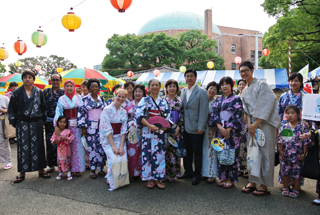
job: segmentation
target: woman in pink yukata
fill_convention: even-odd
[[[127,161],[127,148],[125,142],[127,131],[127,121],[128,117],[127,115],[127,111],[123,108],[121,106],[126,99],[127,95],[127,91],[123,89],[118,89],[115,93],[114,101],[109,106],[105,107],[101,115],[99,131],[100,135],[100,142],[107,156],[108,168],[106,176],[107,182],[111,188],[109,190],[111,191],[119,187],[114,187],[114,184],[112,172],[112,166],[114,162],[115,156],[117,156],[117,162]]]
[[[64,172],[68,172],[67,175],[67,180],[71,180],[73,179],[71,173],[71,149],[70,144],[73,140],[74,139],[74,135],[72,133],[68,128],[68,118],[63,115],[58,118],[57,123],[58,128],[59,126],[60,132],[58,137],[54,131],[52,138],[50,139],[53,144],[57,144],[57,161],[59,173],[57,177],[55,178],[60,181],[62,177]]]

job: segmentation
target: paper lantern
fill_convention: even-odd
[[[33,33],[31,38],[32,42],[37,46],[35,47],[41,48],[41,46],[44,46],[47,42],[47,38],[46,34],[44,34],[42,30],[38,29],[37,31]]]
[[[185,66],[181,66],[179,69],[181,73],[185,73],[186,69],[186,67]]]
[[[211,61],[210,60],[207,64],[207,66],[210,70],[211,69],[214,67],[214,63]]]
[[[126,8],[127,10],[131,4],[132,0],[110,0],[112,5],[113,5],[114,8],[118,9],[118,12],[125,12]]]
[[[19,36],[17,42],[14,43],[14,50],[17,54],[18,52],[18,55],[21,55],[27,51],[27,45],[21,40],[19,40]]]
[[[59,73],[60,73],[64,70],[60,67],[59,67],[55,70]]]
[[[242,62],[242,58],[240,56],[236,56],[238,57],[235,57],[235,62],[236,64],[240,64]]]
[[[8,58],[9,54],[10,53],[6,50],[4,49],[6,48],[2,47],[0,49],[0,60],[3,61]]]
[[[132,71],[128,71],[127,74],[128,77],[132,77],[133,76],[133,72]]]
[[[81,21],[80,17],[74,14],[74,12],[72,12],[73,8],[70,8],[71,11],[67,13],[67,14],[63,16],[61,20],[62,24],[65,28],[69,30],[69,32],[74,32],[74,30],[78,29],[81,25]]]
[[[155,77],[159,76],[160,72],[158,69],[155,69],[153,72],[154,76],[157,76]]]
[[[39,72],[41,69],[41,67],[38,63],[35,67],[35,70]]]
[[[15,64],[18,68],[19,67],[21,66],[21,62],[20,61],[16,61]]]
[[[262,53],[264,56],[268,56],[270,54],[270,50],[266,48],[266,49],[263,50]]]

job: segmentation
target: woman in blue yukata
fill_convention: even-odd
[[[127,119],[128,121],[127,111],[121,107],[125,101],[127,97],[127,91],[123,89],[118,89],[115,93],[115,97],[113,102],[109,106],[105,107],[101,115],[100,122],[99,132],[100,136],[100,142],[107,156],[108,168],[106,176],[107,182],[111,188],[109,190],[111,191],[119,187],[115,187],[112,172],[112,165],[114,164],[115,156],[117,156],[117,161],[118,163],[127,161],[127,147],[125,143],[126,133],[127,135]]]
[[[103,98],[98,95],[100,88],[100,81],[94,78],[88,80],[87,84],[87,88],[90,92],[87,96],[83,97],[83,104],[79,107],[78,118],[78,126],[82,128],[82,135],[86,138],[88,145],[88,149],[87,149],[89,156],[90,166],[91,172],[89,176],[93,179],[97,179],[96,170],[97,168],[99,175],[104,176],[107,174],[102,170],[106,163],[105,162],[106,159],[104,151],[100,143],[99,131],[100,117],[103,110],[106,104]]]
[[[165,135],[161,129],[154,125],[148,124],[146,117],[161,116],[169,120],[171,116],[169,108],[167,102],[163,99],[159,97],[159,93],[161,86],[160,80],[153,79],[148,82],[148,89],[151,95],[141,99],[135,111],[135,118],[137,123],[142,129],[142,181],[148,181],[147,187],[150,189],[154,188],[155,184],[159,189],[165,189],[165,185],[161,181],[166,179],[166,163],[165,159],[166,151],[166,144]]]
[[[234,183],[238,183],[238,171],[240,144],[241,132],[244,125],[242,119],[242,113],[243,109],[242,100],[237,96],[233,92],[233,79],[227,76],[222,78],[219,83],[219,85],[223,93],[223,95],[217,98],[215,102],[212,110],[210,115],[209,122],[210,127],[217,127],[217,137],[221,139],[224,138],[226,143],[231,149],[235,149],[235,159],[234,164],[230,165],[221,165],[218,159],[218,176],[220,180],[219,186],[225,188],[229,188],[234,186]],[[228,142],[231,144],[229,146]]]

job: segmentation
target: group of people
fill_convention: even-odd
[[[271,194],[267,187],[273,187],[274,173],[275,147],[279,149],[280,159],[279,183],[283,184],[282,196],[298,197],[300,186],[303,182],[300,172],[310,144],[318,144],[318,137],[314,134],[317,129],[317,122],[301,121],[300,114],[302,107],[303,84],[302,75],[295,73],[289,77],[290,90],[282,95],[279,101],[268,84],[253,77],[254,70],[251,61],[245,61],[240,64],[239,71],[242,79],[238,81],[239,95],[234,92],[234,81],[229,77],[223,77],[218,83],[211,81],[204,90],[196,84],[197,72],[189,68],[184,74],[187,86],[180,91],[177,81],[170,79],[165,84],[165,95],[160,97],[161,83],[154,78],[148,82],[148,96],[144,85],[136,84],[130,81],[126,82],[123,87],[117,86],[113,89],[114,97],[111,101],[105,101],[104,97],[99,95],[101,82],[97,79],[90,79],[81,84],[81,94],[76,92],[76,84],[71,80],[65,80],[63,89],[59,89],[63,79],[58,73],[51,76],[52,88],[43,91],[33,86],[35,75],[30,69],[22,73],[23,85],[12,92],[10,100],[1,98],[1,115],[8,113],[9,123],[16,128],[19,173],[14,182],[19,183],[24,180],[26,172],[39,171],[39,177],[50,178],[50,173],[58,166],[59,175],[55,178],[60,181],[66,171],[68,180],[72,180],[73,176],[79,177],[86,168],[90,168],[90,178],[95,179],[99,176],[105,177],[110,190],[116,189],[112,168],[115,163],[127,162],[131,182],[141,178],[149,189],[156,187],[165,189],[164,181],[173,182],[177,179],[193,178],[192,185],[197,185],[204,176],[209,184],[219,179],[218,186],[228,189],[234,186],[240,175],[249,179],[249,183],[240,191],[258,196]],[[256,136],[257,128],[264,132],[265,144],[259,146],[261,161],[250,165],[250,169],[260,169],[254,173],[247,170],[247,162],[248,146]],[[232,150],[233,155],[231,163],[224,162],[223,154],[212,147],[212,139],[221,141],[224,149]],[[171,124],[166,129],[151,122],[153,117],[160,117]],[[289,128],[293,130],[294,137],[289,141],[281,136],[281,131]],[[0,162],[6,162],[11,164],[11,160],[0,154]],[[181,175],[180,170],[182,156],[185,172]],[[45,126],[46,152],[44,147],[43,126]],[[0,153],[11,148],[1,146]],[[3,135],[0,143],[8,141]],[[314,203],[320,205],[320,196]],[[318,179],[317,192],[319,193],[320,182]],[[4,130],[4,122],[0,126]],[[106,172],[103,171],[107,162]]]

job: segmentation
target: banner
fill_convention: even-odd
[[[303,103],[302,107],[302,118],[306,120],[320,121],[320,94],[304,94],[302,98]]]
[[[298,72],[303,76],[303,82],[305,82],[307,80],[308,76],[309,68],[309,64],[308,64]]]
[[[304,84],[304,88],[303,88],[307,93],[312,94],[313,94],[313,91],[312,82],[307,82],[305,83]]]

